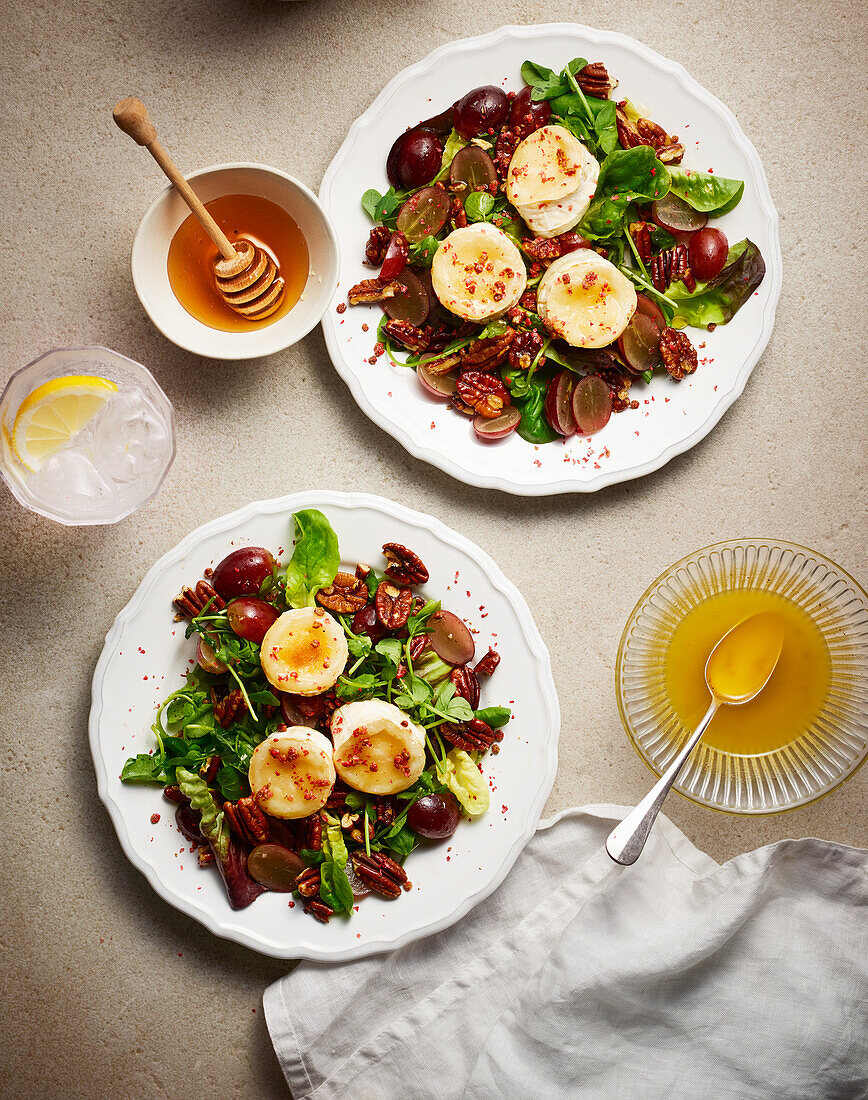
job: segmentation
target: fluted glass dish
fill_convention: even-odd
[[[718,543],[687,556],[666,570],[642,596],[628,619],[620,643],[616,667],[616,690],[620,715],[632,744],[648,766],[659,777],[691,732],[681,723],[667,695],[665,654],[674,629],[692,609],[711,597],[727,591],[754,589],[774,593],[792,601],[813,620],[828,648],[830,667],[829,691],[816,719],[795,739],[773,751],[742,755],[700,743],[684,767],[674,790],[702,805],[736,814],[769,814],[807,805],[837,788],[859,768],[868,754],[868,597],[858,583],[840,567],[814,550],[775,540],[753,539]]]

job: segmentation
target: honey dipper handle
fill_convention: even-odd
[[[235,249],[170,158],[157,139],[156,130],[143,103],[135,97],[127,97],[118,103],[113,110],[113,117],[117,125],[140,145],[146,147],[200,223],[224,258],[231,260],[237,257]]]

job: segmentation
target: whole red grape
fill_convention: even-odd
[[[273,575],[276,560],[266,548],[251,546],[237,549],[225,557],[215,568],[211,582],[218,594],[225,599],[248,594],[258,594],[267,578]]]
[[[459,99],[454,108],[453,123],[456,130],[461,136],[468,139],[498,130],[505,122],[510,109],[510,102],[503,89],[495,86],[484,86],[472,90]]]
[[[227,606],[227,616],[232,630],[240,637],[260,645],[268,630],[278,617],[277,609],[258,597],[244,596],[232,600]]]
[[[727,238],[721,230],[714,228],[704,228],[693,235],[690,241],[688,253],[690,267],[696,278],[703,282],[707,282],[717,276],[725,266],[729,248]]]
[[[407,815],[407,823],[411,829],[426,839],[443,839],[453,835],[461,819],[461,808],[456,798],[449,792],[425,795],[413,804]]]

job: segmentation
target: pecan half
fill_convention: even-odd
[[[391,237],[391,232],[387,227],[380,225],[371,229],[365,251],[365,263],[372,267],[379,267],[383,262]]]
[[[477,370],[469,370],[460,375],[457,382],[457,393],[460,400],[486,419],[493,419],[499,416],[505,407],[510,405],[510,397],[503,383],[496,377]]]
[[[672,378],[679,381],[696,370],[697,366],[697,353],[686,334],[671,327],[666,327],[660,335],[660,349],[665,367]]]
[[[185,586],[179,595],[174,598],[173,603],[177,610],[184,616],[191,619],[199,615],[206,606],[219,611],[225,609],[225,602],[208,581],[202,580],[196,584],[195,589]]]
[[[209,785],[213,783],[222,765],[222,761],[219,755],[215,754],[208,757],[199,770],[199,774],[205,781]]]
[[[473,407],[465,403],[461,398],[457,392],[454,392],[449,399],[450,406],[456,411],[468,417],[473,417],[476,411]]]
[[[401,895],[403,885],[407,882],[407,875],[402,866],[382,852],[372,852],[369,857],[365,852],[354,852],[351,857],[354,869],[361,880],[375,893],[387,899],[395,899]]]
[[[544,339],[541,333],[534,329],[530,329],[519,333],[511,345],[509,353],[509,366],[514,369],[529,369],[535,357],[543,347]]]
[[[652,252],[651,231],[648,223],[642,221],[629,224],[629,231],[642,262],[647,265],[651,262]]]
[[[375,598],[375,605],[377,617],[380,623],[389,630],[397,630],[406,625],[413,606],[413,594],[409,588],[397,588],[388,581],[383,581],[378,586]]]
[[[322,840],[323,820],[321,814],[315,813],[306,819],[306,837],[307,847],[314,851],[320,851],[322,848]]]
[[[388,796],[375,796],[374,802],[376,811],[377,824],[392,825],[395,815],[395,800]]]
[[[502,731],[494,729],[481,719],[474,718],[470,722],[458,724],[447,723],[440,726],[440,733],[445,739],[457,748],[470,752],[484,752],[495,743],[502,741],[503,737]]]
[[[648,119],[640,118],[634,123],[626,115],[626,100],[619,102],[616,108],[616,124],[620,143],[625,148],[633,148],[643,144],[654,148],[659,160],[664,163],[679,164],[684,154],[684,147],[675,135],[668,135],[662,127]]]
[[[603,99],[607,99],[617,86],[618,82],[610,77],[605,66],[602,62],[594,62],[586,65],[575,74],[576,81],[584,94]]]
[[[474,710],[478,707],[480,696],[480,685],[474,670],[464,665],[453,669],[450,675],[450,679],[458,695],[464,698]]]
[[[430,341],[430,337],[426,331],[406,321],[398,320],[389,320],[384,327],[384,331],[393,339],[412,352],[420,353],[426,350]]]
[[[296,889],[302,898],[312,898],[318,896],[321,881],[320,870],[316,867],[306,867],[298,876],[296,880]]]
[[[408,653],[411,660],[415,662],[424,651],[429,648],[430,640],[427,634],[417,634],[411,639],[408,649]]]
[[[421,362],[429,373],[436,376],[441,376],[447,374],[460,363],[460,355],[451,353],[445,353],[424,358]]]
[[[651,258],[650,265],[651,281],[660,292],[664,292],[672,282],[682,281],[691,293],[696,289],[696,282],[689,265],[688,251],[684,244],[679,243],[671,248],[663,251]]]
[[[367,587],[364,581],[351,574],[339,571],[337,572],[331,585],[326,588],[320,589],[316,596],[316,603],[330,611],[343,614],[354,614],[367,604],[369,596]]]
[[[429,577],[429,571],[419,557],[411,550],[401,544],[393,543],[385,543],[383,547],[383,553],[388,563],[385,575],[396,584],[405,587],[427,583]]]
[[[222,728],[228,729],[239,715],[243,715],[247,708],[241,689],[236,687],[220,700],[217,697],[213,687],[211,687],[211,699],[215,718]]]
[[[492,370],[506,359],[511,345],[515,336],[515,330],[508,328],[504,335],[477,340],[460,351],[461,364],[463,369],[471,368],[488,371]]]
[[[325,807],[326,810],[343,810],[346,806],[346,800],[349,790],[338,782],[334,787],[326,800]]]
[[[477,663],[473,670],[478,678],[485,676],[491,676],[500,663],[500,656],[498,652],[490,647],[488,651]]]
[[[224,802],[223,811],[231,829],[241,840],[251,845],[266,843],[270,836],[270,829],[267,816],[252,796],[239,799],[235,804],[228,801]]]
[[[450,217],[453,229],[462,228],[466,227],[468,223],[463,201],[461,195],[456,195],[452,200],[451,204]]]
[[[327,924],[335,911],[322,902],[317,900],[310,900],[304,908],[304,912],[313,916],[321,922]]]
[[[395,281],[385,284],[380,283],[377,278],[360,281],[348,291],[348,300],[350,305],[367,304],[377,303],[392,298],[401,289],[399,284]]]

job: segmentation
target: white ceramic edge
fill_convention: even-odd
[[[108,633],[92,679],[92,701],[89,722],[89,743],[97,778],[98,795],[108,811],[125,854],[166,902],[200,922],[218,937],[231,939],[270,957],[327,961],[345,961],[391,950],[449,927],[492,893],[499,886],[535,830],[555,779],[560,725],[560,709],[552,675],[550,657],[523,596],[485,551],[435,518],[371,494],[324,491],[307,491],[253,503],[196,528],[151,567],[127,605],[117,616]],[[325,950],[315,940],[302,938],[292,950],[278,950],[235,926],[231,927],[204,906],[176,897],[155,869],[138,856],[130,842],[122,809],[108,791],[108,773],[99,742],[99,730],[103,709],[103,683],[115,643],[124,625],[146,601],[151,584],[165,567],[193,550],[202,539],[233,527],[259,513],[291,512],[325,504],[347,507],[370,507],[422,528],[464,552],[485,568],[492,585],[507,597],[515,609],[538,669],[540,686],[548,707],[548,724],[552,737],[552,748],[543,780],[532,798],[530,811],[522,834],[505,854],[500,868],[484,886],[467,897],[448,915],[391,939],[386,935],[340,950]]]
[[[582,36],[599,45],[616,44],[648,58],[659,67],[675,76],[685,90],[721,114],[736,142],[742,145],[759,183],[758,201],[768,218],[774,253],[767,260],[766,278],[771,279],[771,291],[765,311],[762,330],[729,390],[721,395],[704,422],[687,437],[663,449],[659,455],[629,470],[599,474],[587,480],[561,479],[519,485],[498,476],[487,476],[417,440],[401,425],[376,409],[367,397],[359,376],[347,366],[338,347],[337,329],[331,310],[327,310],[321,322],[331,360],[365,414],[414,456],[446,472],[461,481],[482,488],[495,488],[514,495],[538,496],[572,492],[591,492],[654,472],[677,455],[687,451],[708,434],[743,391],[748,378],[770,339],[782,285],[782,259],[779,236],[779,220],[759,155],[730,110],[723,103],[699,84],[680,63],[669,60],[635,39],[617,32],[599,31],[578,23],[554,23],[525,26],[507,25],[483,35],[446,43],[394,77],[365,112],[352,124],[343,143],[325,173],[319,192],[324,206],[329,207],[331,183],[338,176],[363,128],[408,81],[430,70],[441,57],[454,51],[494,45],[510,36],[528,39],[555,33]]]
[[[326,304],[320,316],[313,316],[305,329],[287,343],[280,339],[250,352],[243,350],[219,356],[211,355],[174,336],[164,327],[147,306],[136,272],[136,254],[143,237],[145,226],[158,207],[175,188],[170,184],[159,193],[142,216],[133,241],[130,259],[131,276],[140,304],[151,321],[164,337],[177,346],[200,357],[224,361],[237,361],[261,358],[283,351],[304,339],[321,321],[335,294],[338,284],[340,251],[336,229],[330,215],[317,194],[294,176],[272,166],[257,162],[227,162],[209,166],[187,174],[185,178],[188,182],[207,174],[219,171],[252,169],[262,171],[284,178],[306,196],[320,213],[333,254],[330,272],[324,276],[324,286],[329,290],[324,296]],[[268,333],[269,326],[259,332]]]

